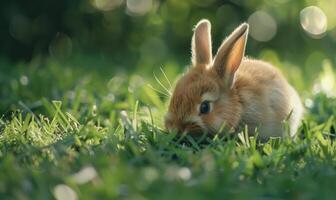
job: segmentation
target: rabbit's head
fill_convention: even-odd
[[[230,36],[225,39],[219,48],[215,57],[212,57],[211,37],[210,32],[211,26],[209,20],[201,20],[195,27],[192,39],[192,65],[190,69],[177,83],[173,92],[165,119],[165,126],[170,131],[176,131],[180,133],[200,134],[207,133],[212,134],[218,132],[223,126],[231,128],[236,126],[240,119],[242,110],[242,106],[239,100],[239,96],[234,86],[235,74],[239,67],[244,56],[245,47],[248,34],[248,24],[244,23],[239,26]]]

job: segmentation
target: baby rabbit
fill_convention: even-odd
[[[212,58],[212,45],[210,33],[211,26],[208,20],[203,19],[196,25],[192,39],[192,67],[177,83],[171,98],[168,110],[165,119],[165,126],[170,131],[176,131],[179,133],[186,133],[199,135],[204,133],[211,134],[216,134],[225,127],[231,129],[236,130],[240,127],[248,126],[249,134],[254,134],[257,129],[262,140],[274,136],[282,136],[286,133],[284,123],[288,122],[290,136],[294,136],[296,132],[303,114],[303,108],[299,96],[293,87],[288,83],[279,70],[270,64],[262,61],[245,58],[244,54],[246,43],[248,36],[249,25],[245,23],[242,24],[232,32],[230,36],[225,39],[219,48],[216,55]]]

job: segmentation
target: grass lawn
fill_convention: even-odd
[[[85,67],[71,67],[52,60],[44,62],[35,61],[11,67],[8,63],[0,63],[0,199],[184,199],[334,199],[336,195],[336,152],[335,135],[336,121],[335,74],[327,64],[321,74],[314,76],[315,82],[304,83],[298,74],[286,75],[299,92],[306,107],[305,118],[295,139],[283,138],[274,138],[266,143],[261,143],[253,137],[249,137],[243,132],[232,138],[221,137],[192,139],[188,137],[177,138],[164,132],[162,119],[166,109],[168,91],[171,83],[179,72],[178,67],[164,66],[162,71],[166,71],[166,75],[156,68],[155,73],[134,70],[127,72],[114,71],[112,65],[110,70]]]

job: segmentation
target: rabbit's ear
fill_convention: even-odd
[[[212,54],[211,33],[211,25],[209,21],[205,19],[199,21],[194,30],[194,34],[192,40],[192,62],[194,66],[198,64],[205,65],[210,64],[212,60]]]
[[[224,79],[225,83],[230,87],[233,85],[234,77],[235,73],[239,67],[244,56],[245,48],[248,35],[248,31],[249,27],[247,23],[243,23],[231,33],[231,35],[225,39],[219,48],[217,53],[214,59],[214,64],[213,66],[219,76]]]

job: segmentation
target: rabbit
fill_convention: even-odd
[[[223,41],[214,57],[212,56],[211,25],[207,19],[201,19],[194,28],[194,33],[192,39],[192,51],[191,66],[187,73],[182,76],[177,82],[169,103],[168,110],[164,120],[165,127],[168,131],[193,135],[205,134],[212,135],[228,129],[236,132],[247,125],[249,135],[254,135],[257,131],[260,139],[268,139],[271,137],[282,137],[286,135],[294,136],[300,124],[303,113],[303,107],[300,98],[295,90],[287,81],[278,69],[266,62],[260,60],[256,60],[244,57],[246,43],[248,38],[249,25],[245,22],[239,26]],[[290,126],[285,126],[286,122]]]

